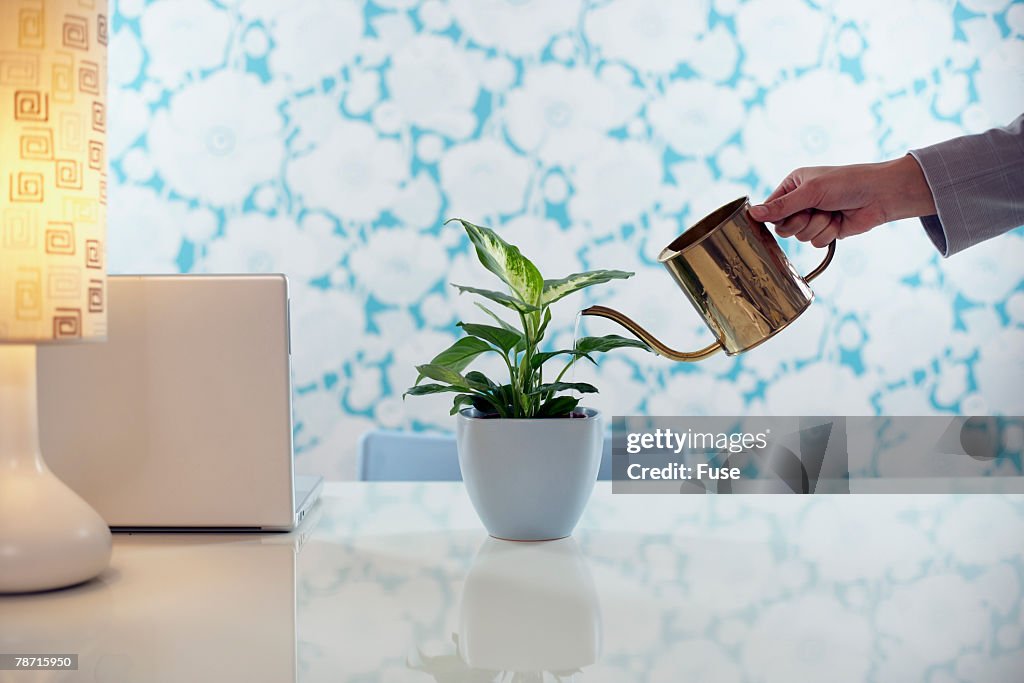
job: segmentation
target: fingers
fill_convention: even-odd
[[[809,183],[805,183],[772,199],[767,200],[764,204],[752,206],[750,210],[751,216],[757,220],[777,223],[797,213],[814,207],[815,199]]]
[[[812,246],[819,248],[824,247],[839,238],[841,227],[839,218],[834,218],[824,230],[811,240]]]
[[[787,176],[771,194],[766,198],[764,203],[768,203],[787,193],[791,192],[796,189],[798,183],[796,179],[797,172],[795,171]]]
[[[810,211],[801,211],[789,217],[775,223],[775,229],[777,234],[781,237],[788,237],[793,236],[802,231],[807,227],[814,214]]]
[[[781,237],[795,236],[799,241],[810,242],[816,247],[824,246],[839,237],[842,220],[842,213],[810,210],[811,211],[802,211],[776,224],[776,233]]]
[[[830,223],[833,217],[831,212],[824,212],[816,211],[810,213],[810,217],[805,227],[794,235],[798,240],[806,242],[814,240]]]

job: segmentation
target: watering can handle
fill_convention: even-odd
[[[827,254],[821,263],[813,270],[804,277],[804,280],[809,283],[818,276],[825,271],[832,261],[835,253],[836,245],[836,240],[832,240],[827,247]]]

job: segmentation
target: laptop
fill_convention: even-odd
[[[288,284],[284,275],[127,275],[108,278],[108,339],[105,343],[39,347],[38,364],[41,449],[50,468],[94,507],[113,529],[146,529],[283,531],[293,529],[317,500],[323,479],[294,475]]]

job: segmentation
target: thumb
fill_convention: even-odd
[[[776,223],[794,214],[807,209],[813,208],[814,204],[805,185],[801,185],[790,192],[764,204],[755,205],[750,208],[750,215],[757,220]]]

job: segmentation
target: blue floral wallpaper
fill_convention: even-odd
[[[553,342],[571,345],[576,311],[595,301],[621,308],[678,348],[704,346],[711,336],[654,258],[690,222],[736,196],[763,197],[794,166],[880,160],[950,137],[1007,123],[1024,109],[1024,2],[1003,0],[686,0],[373,0],[115,0],[110,58],[111,164],[109,259],[112,272],[286,272],[292,282],[298,469],[351,478],[358,435],[371,428],[449,429],[448,400],[400,399],[420,363],[455,339],[453,323],[478,311],[446,283],[487,283],[459,229],[440,227],[443,217],[460,216],[497,228],[553,278],[588,267],[633,269],[637,276],[558,303]],[[749,355],[681,366],[634,350],[609,355],[598,369],[580,368],[575,379],[593,381],[604,391],[589,404],[619,414],[847,414],[1024,413],[1024,237],[1019,231],[943,261],[914,221],[903,221],[840,244],[834,264],[814,285],[818,301],[791,329]],[[810,271],[821,255],[808,245],[785,244],[797,267]],[[615,331],[609,322],[587,324],[590,333]]]

